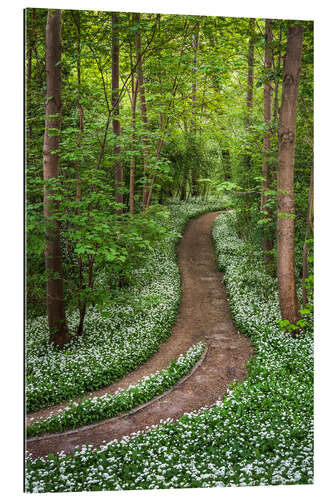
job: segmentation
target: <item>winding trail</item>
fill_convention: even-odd
[[[98,446],[113,439],[117,439],[159,423],[166,418],[178,418],[185,413],[214,404],[216,400],[222,399],[232,381],[246,379],[246,364],[253,350],[249,339],[237,332],[233,324],[224,286],[221,282],[223,274],[217,270],[215,253],[211,238],[211,232],[217,213],[208,213],[190,221],[178,247],[178,259],[182,280],[182,297],[180,311],[171,336],[149,360],[136,370],[117,382],[91,394],[96,396],[108,393],[113,393],[120,389],[136,383],[144,376],[166,367],[172,359],[185,352],[193,344],[203,340],[208,348],[205,357],[185,380],[166,393],[128,414],[60,434],[46,434],[38,438],[29,438],[26,442],[26,449],[35,457],[63,451],[67,454],[72,453],[76,446],[88,443]],[[66,405],[66,403],[41,410],[27,415],[27,423],[33,418],[45,417]]]

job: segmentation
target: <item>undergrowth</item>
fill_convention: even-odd
[[[67,401],[110,384],[119,379],[145,362],[169,336],[177,316],[181,294],[179,270],[177,264],[176,245],[180,237],[173,235],[163,245],[156,248],[141,267],[133,268],[129,287],[112,291],[111,306],[106,310],[102,311],[96,307],[90,307],[86,314],[84,335],[78,338],[62,350],[50,344],[47,316],[27,321],[26,336],[26,406],[28,413],[63,401]],[[224,199],[209,201],[174,202],[169,204],[170,226],[174,233],[182,233],[188,221],[192,218],[209,211],[222,209],[227,203]],[[73,332],[78,322],[78,311],[67,314],[69,328]]]
[[[248,379],[230,387],[224,399],[211,408],[188,414],[175,421],[168,420],[141,433],[134,434],[119,441],[114,440],[95,450],[88,446],[78,447],[72,456],[59,455],[33,460],[28,457],[26,472],[26,489],[31,492],[147,489],[290,484],[308,484],[313,482],[313,330],[309,320],[306,329],[294,338],[282,331],[278,323],[280,319],[276,281],[265,274],[261,249],[236,237],[234,215],[228,212],[217,219],[213,233],[219,267],[224,269],[230,304],[235,323],[242,333],[250,337],[256,352],[248,366]]]
[[[73,429],[78,427],[114,417],[122,413],[148,402],[155,397],[162,394],[176,384],[179,380],[187,375],[199,359],[206,348],[204,343],[201,342],[189,348],[185,355],[181,354],[177,359],[172,360],[167,368],[156,372],[148,376],[143,377],[137,384],[131,385],[126,389],[121,389],[113,394],[108,394],[98,397],[85,398],[84,400],[70,403],[68,407],[60,411],[55,415],[51,415],[47,418],[34,421],[27,427],[27,436],[38,436],[46,432],[59,432],[69,429]]]

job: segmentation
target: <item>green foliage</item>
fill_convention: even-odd
[[[176,421],[167,420],[156,428],[146,429],[144,433],[117,441],[113,440],[97,449],[88,446],[78,447],[72,455],[59,454],[35,460],[28,456],[26,466],[26,487],[29,492],[155,489],[200,487],[249,486],[308,484],[313,483],[313,327],[307,327],[305,332],[294,338],[284,334],[277,324],[279,313],[276,281],[265,273],[260,246],[239,239],[236,234],[234,216],[229,213],[217,218],[213,233],[219,267],[224,270],[228,294],[234,320],[241,332],[251,338],[255,352],[248,365],[248,375],[245,381],[231,386],[223,401],[218,401],[213,407],[186,414]]]
[[[27,408],[32,410],[79,396],[116,380],[145,361],[169,335],[177,313],[180,289],[174,246],[189,217],[227,206],[236,206],[233,236],[219,227],[215,232],[221,266],[225,266],[232,309],[237,325],[253,339],[258,354],[250,366],[249,382],[235,387],[221,407],[189,417],[137,438],[138,449],[134,465],[131,443],[113,444],[93,455],[82,451],[66,462],[52,457],[48,475],[43,460],[28,464],[28,489],[52,491],[109,488],[188,487],[241,484],[292,484],[311,481],[311,360],[313,249],[310,242],[309,277],[306,281],[311,303],[302,309],[302,333],[297,340],[283,334],[279,323],[276,286],[262,268],[263,253],[256,250],[266,234],[275,240],[278,121],[272,123],[272,146],[269,152],[263,150],[263,139],[268,130],[262,115],[263,86],[269,79],[279,86],[277,95],[280,106],[282,63],[286,48],[288,21],[273,20],[274,71],[268,74],[263,68],[264,20],[256,19],[255,32],[249,33],[249,19],[143,14],[136,26],[130,13],[119,13],[121,94],[120,110],[121,136],[116,138],[111,129],[110,50],[112,43],[110,12],[63,10],[62,15],[62,128],[51,127],[50,133],[60,135],[60,177],[43,183],[43,140],[45,121],[45,37],[46,9],[27,9],[26,158],[27,299],[29,316],[45,315],[44,234],[58,220],[61,230],[66,305],[72,341],[62,352],[50,344],[45,316],[27,322]],[[305,27],[298,105],[295,162],[295,214],[279,214],[295,220],[295,256],[297,277],[301,275],[310,176],[313,154],[313,22],[301,22]],[[142,118],[138,99],[134,128],[131,107],[131,73],[136,65],[135,39],[140,31],[147,110],[147,124]],[[246,106],[249,36],[255,39],[253,108],[250,114]],[[262,163],[268,152],[272,175],[267,204],[260,210],[262,190]],[[114,167],[119,160],[124,167],[123,204],[115,203]],[[130,162],[134,159],[135,215],[128,214]],[[152,206],[142,214],[142,185],[148,178],[153,187]],[[51,190],[53,214],[47,225],[43,217],[43,187]],[[153,448],[157,457],[164,445],[170,453],[157,464],[141,469]],[[77,337],[78,311],[84,304],[87,308],[83,337]],[[102,468],[100,477],[86,475],[85,460]],[[200,40],[195,63],[192,40],[200,22]],[[211,193],[223,195],[213,203],[202,202]],[[235,236],[250,237],[245,247]],[[186,205],[178,204],[177,197],[192,200]],[[72,469],[63,477],[63,465]],[[120,146],[120,154],[114,155],[115,146]],[[78,63],[82,77],[78,83]]]
[[[257,217],[261,193],[261,170],[263,158],[263,136],[268,132],[262,116],[263,84],[269,79],[279,86],[278,96],[281,100],[281,83],[282,63],[278,69],[278,57],[285,53],[288,22],[273,19],[273,40],[274,70],[268,73],[263,68],[264,20],[257,19],[254,33],[249,33],[249,19],[141,14],[139,24],[135,24],[130,13],[119,13],[121,96],[120,108],[121,136],[116,139],[111,128],[112,112],[108,115],[111,98],[108,85],[110,48],[112,44],[110,12],[62,10],[62,105],[61,142],[59,150],[60,176],[52,199],[60,205],[54,217],[61,221],[66,301],[70,309],[78,305],[78,296],[92,304],[98,301],[99,291],[88,286],[89,265],[93,264],[94,281],[101,268],[108,272],[110,285],[116,287],[127,282],[131,266],[139,264],[158,239],[162,238],[164,223],[155,224],[141,218],[128,217],[129,193],[129,168],[131,159],[135,158],[135,209],[138,216],[142,205],[142,187],[145,182],[143,156],[148,167],[147,175],[153,185],[152,203],[156,205],[176,196],[182,199],[230,191],[237,209],[238,232],[248,232],[249,223],[257,218],[261,236],[275,231],[276,197],[272,194],[265,210],[272,209],[274,224],[263,214]],[[43,294],[43,252],[45,226],[42,212],[43,194],[42,155],[45,113],[45,37],[46,9],[28,9],[26,14],[27,26],[27,43],[26,62],[32,71],[27,86],[27,290],[29,314],[36,314],[46,309]],[[310,170],[312,161],[313,109],[313,26],[311,22],[304,22],[305,29],[297,122],[297,136],[295,164],[296,241],[303,238]],[[142,119],[138,96],[134,131],[130,104],[131,72],[136,63],[135,41],[139,32],[141,36],[147,110],[147,124]],[[253,35],[255,40],[254,81],[254,103],[249,124],[246,102],[248,38]],[[121,161],[124,169],[124,205],[120,208],[114,201],[114,168],[116,159]],[[270,160],[273,170],[271,191],[276,190],[277,146],[277,122],[272,124],[273,133]],[[200,41],[197,53],[196,96],[192,94],[194,84],[192,34],[196,29],[200,22]],[[81,185],[81,201],[76,201],[78,178]],[[121,208],[124,212],[122,224],[114,214]],[[78,269],[80,258],[83,264],[83,280]],[[119,156],[114,155],[115,145],[122,147]],[[79,62],[81,72],[79,85],[77,72]],[[159,157],[157,151],[161,140],[163,144]],[[83,128],[80,122],[80,109],[83,114]],[[212,182],[197,182],[208,178]]]
[[[128,276],[128,287],[109,287],[107,270],[101,269],[97,272],[94,293],[95,306],[88,307],[85,322],[85,334],[78,338],[75,333],[78,322],[78,310],[68,311],[67,320],[73,341],[62,350],[49,343],[49,336],[46,316],[28,320],[26,331],[26,403],[27,411],[32,411],[77,397],[110,384],[119,379],[145,362],[169,336],[178,312],[181,291],[175,246],[188,221],[192,218],[208,211],[222,210],[225,206],[225,199],[218,198],[203,202],[197,199],[183,204],[176,200],[169,204],[167,212],[159,207],[151,207],[151,210],[164,219],[170,212],[168,223],[171,229],[166,238],[159,240],[159,246],[155,247],[137,266],[131,266],[131,271]]]

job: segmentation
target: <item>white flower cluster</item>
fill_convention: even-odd
[[[189,348],[185,355],[181,354],[177,359],[172,361],[166,369],[158,371],[148,376],[143,377],[137,384],[131,385],[126,389],[121,389],[113,394],[107,394],[97,397],[86,398],[82,401],[72,403],[68,406],[61,410],[55,415],[51,415],[47,418],[34,421],[27,427],[27,436],[36,436],[45,432],[55,432],[62,431],[69,428],[74,428],[116,416],[125,411],[128,411],[140,405],[149,401],[156,396],[161,394],[169,389],[183,377],[188,374],[200,357],[205,349],[205,345],[201,342],[198,343]]]
[[[39,492],[178,488],[288,484],[308,484],[313,482],[313,333],[310,326],[294,338],[281,331],[277,322],[280,318],[275,281],[266,275],[263,268],[261,251],[250,244],[246,244],[237,238],[232,213],[226,213],[217,219],[213,233],[219,266],[224,268],[231,308],[236,324],[242,333],[250,336],[255,349],[255,356],[250,359],[247,381],[232,386],[223,401],[218,401],[214,407],[185,415],[176,421],[167,421],[119,441],[114,440],[95,450],[90,447],[78,448],[72,456],[33,460],[28,456],[26,472],[26,490]]]

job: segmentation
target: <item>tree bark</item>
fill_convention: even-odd
[[[35,17],[36,9],[34,8],[32,9],[31,20],[31,30],[28,36],[27,44],[28,48],[28,52],[27,50],[28,55],[27,74],[27,85],[29,86],[31,82],[32,74],[32,58],[33,50],[35,43],[35,25],[34,27],[35,21]]]
[[[271,196],[264,193],[272,188],[272,167],[271,160],[272,134],[272,80],[266,80],[264,87],[264,119],[267,130],[264,135],[263,143],[264,153],[263,152],[264,160],[262,166],[262,175],[264,178],[262,185],[261,210],[267,212],[266,217],[272,220],[273,215],[271,205],[270,207]],[[270,19],[266,19],[265,30],[265,67],[266,79],[268,73],[272,71],[273,62],[272,45],[273,38],[272,27],[272,22]],[[264,258],[267,272],[271,272],[274,260],[271,252],[274,247],[274,243],[272,235],[265,234],[262,241],[262,245],[264,252]],[[271,228],[271,223],[266,225],[265,229]]]
[[[59,159],[58,154],[61,120],[61,10],[48,11],[46,30],[46,84],[47,88],[46,105],[46,112],[43,155],[43,173],[45,181],[51,181],[58,178],[59,172]],[[50,340],[60,347],[69,342],[69,333],[67,325],[64,302],[64,296],[60,228],[60,221],[53,219],[58,208],[58,202],[51,198],[56,191],[47,185],[44,189],[44,215],[46,222],[46,238],[45,261],[47,276],[47,298],[48,320],[50,332]]]
[[[136,129],[136,105],[138,89],[138,80],[136,80],[136,85],[132,84],[132,100],[131,104],[132,116],[132,152],[135,153]],[[134,215],[134,192],[135,170],[135,158],[136,157],[132,156],[130,162],[130,178],[129,193],[129,197],[130,213]],[[132,76],[133,80],[134,80],[134,75]]]
[[[195,137],[197,130],[196,124],[197,90],[197,84],[198,62],[198,55],[200,35],[200,25],[198,22],[196,33],[192,37],[193,61],[193,70],[192,93],[191,97],[192,103],[192,115],[191,128],[191,132]],[[199,196],[199,185],[198,180],[200,173],[198,166],[195,161],[193,162],[192,171],[192,196]]]
[[[193,66],[192,73],[193,71],[192,92],[191,96],[192,104],[192,113],[191,132],[195,134],[196,132],[196,116],[197,94],[197,84],[198,62],[198,54],[200,35],[200,23],[197,27],[196,33],[192,35],[193,62]]]
[[[120,147],[119,140],[121,133],[120,121],[118,117],[119,115],[119,23],[120,21],[117,13],[112,13],[112,108],[114,117],[112,121],[113,132],[116,137],[116,144],[114,148],[115,162],[115,202],[123,204],[123,194],[118,189],[122,187],[123,179],[123,168],[119,157],[121,149]],[[120,208],[115,212],[120,215],[124,210]]]
[[[253,93],[254,71],[254,61],[255,39],[255,19],[250,17],[249,22],[249,39],[247,60],[248,64],[247,81],[246,108],[245,126],[248,132],[250,130],[250,126],[252,122],[253,102]],[[246,150],[243,156],[244,174],[245,182],[248,188],[250,175],[251,165],[251,154]],[[244,195],[245,211],[245,221],[248,222],[250,218],[249,213],[250,199],[250,195]]]
[[[255,37],[255,20],[256,19],[252,18],[249,20],[249,24],[250,36],[248,50],[248,66],[247,89],[247,126],[251,125],[251,117],[253,109],[253,90],[254,68],[254,59]]]
[[[274,106],[273,121],[274,125],[278,122],[279,108],[279,80],[277,79],[275,80],[274,97]],[[282,26],[280,26],[279,39],[278,49],[277,68],[276,67],[278,76],[280,72],[281,60],[281,50],[282,30]]]
[[[222,160],[222,167],[224,175],[224,180],[227,181],[231,179],[231,166],[230,151],[228,150],[223,149],[221,152]]]
[[[306,280],[308,277],[308,266],[309,244],[306,242],[309,240],[310,232],[311,230],[313,232],[312,218],[313,210],[313,188],[314,190],[313,181],[313,165],[312,165],[309,191],[308,200],[307,216],[306,225],[306,230],[303,249],[303,263],[302,282],[302,286],[303,308],[308,302],[308,297],[306,285]]]
[[[282,92],[282,102],[280,115],[279,132],[278,177],[278,207],[277,230],[278,265],[278,279],[279,299],[282,319],[294,324],[299,320],[299,305],[296,291],[295,278],[294,243],[294,159],[296,140],[296,119],[298,88],[300,75],[303,37],[304,29],[301,25],[289,26],[288,33],[288,41],[284,69]]]
[[[77,16],[74,20],[77,28],[78,37],[77,42],[77,80],[78,100],[79,122],[79,127],[80,131],[77,139],[78,150],[81,146],[81,138],[84,128],[84,114],[83,107],[81,103],[81,24],[80,11],[77,11]],[[85,316],[87,307],[87,300],[84,296],[86,289],[83,272],[84,264],[82,258],[78,256],[79,282],[79,293],[84,295],[79,297],[79,323],[77,329],[77,336],[82,336]],[[81,185],[80,168],[80,162],[77,160],[76,165],[77,174],[76,199],[77,203],[80,204],[82,197]],[[78,205],[77,214],[80,214],[80,205]]]
[[[135,44],[137,61],[137,76],[140,98],[140,104],[141,116],[143,124],[146,130],[148,122],[147,113],[147,108],[145,94],[144,76],[143,72],[142,59],[141,34],[140,28],[139,30],[138,28],[137,33],[135,40]],[[142,197],[142,206],[144,210],[146,206],[149,188],[149,168],[147,160],[147,151],[148,143],[146,135],[144,135],[143,140],[143,151],[144,173],[144,181]],[[133,20],[134,24],[139,25],[140,21],[140,14],[136,12],[133,16]]]
[[[181,201],[185,201],[187,197],[187,186],[189,175],[189,167],[186,165],[183,170],[183,176],[181,180],[180,193],[180,199]]]
[[[28,116],[28,112],[30,109],[30,104],[32,100],[31,90],[32,74],[32,61],[33,49],[35,49],[35,23],[36,9],[33,7],[31,17],[31,27],[30,34],[27,33],[28,41],[27,39],[28,55],[28,60],[26,76],[26,117]],[[29,122],[27,138],[31,140],[32,134],[32,124]]]

